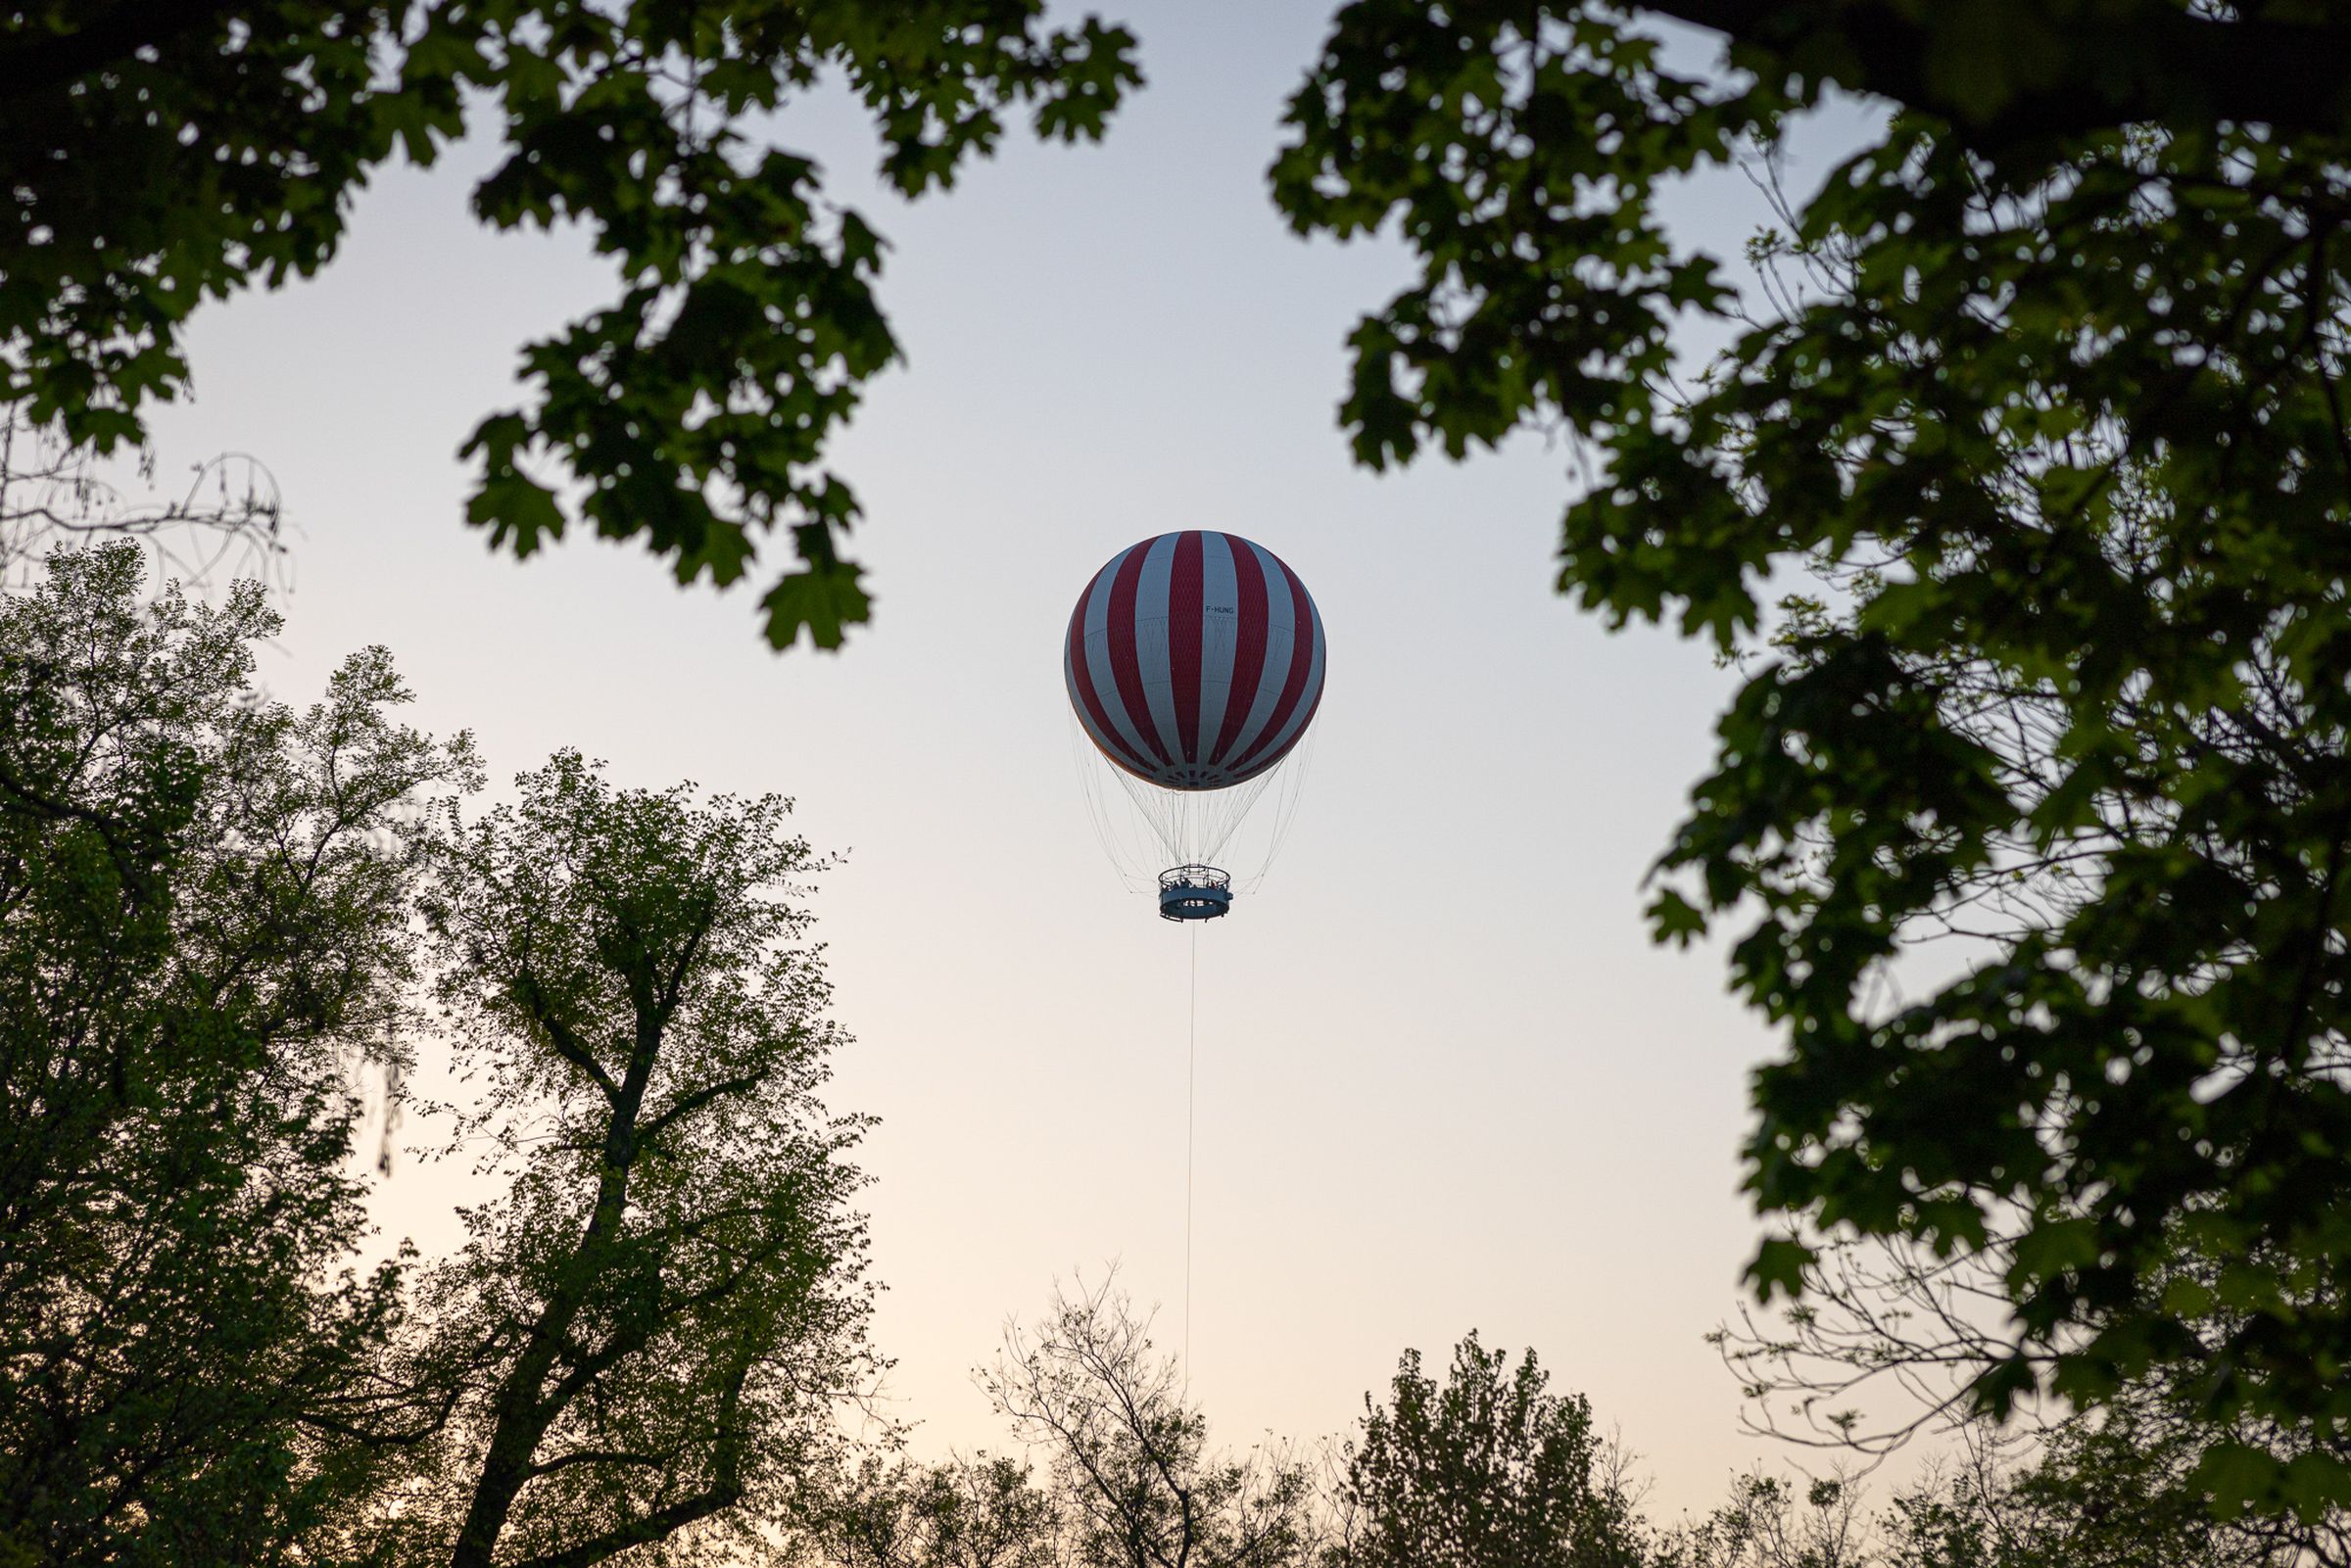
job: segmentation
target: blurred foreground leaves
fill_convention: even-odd
[[[1757,1074],[1748,1186],[1789,1227],[1753,1263],[1759,1289],[1815,1295],[1821,1239],[1853,1236],[1982,1262],[1994,1293],[1975,1333],[1943,1340],[1987,1412],[2047,1392],[2092,1407],[2150,1378],[2208,1434],[2211,1487],[2231,1505],[2310,1519],[2351,1497],[2351,956],[2343,922],[2351,830],[2351,410],[2346,410],[2351,28],[2331,7],[2113,0],[1611,5],[1355,0],[1295,98],[1272,190],[1303,232],[1402,235],[1418,272],[1358,327],[1344,418],[1367,464],[1467,451],[1531,425],[1567,436],[1579,482],[1564,517],[1560,588],[1612,620],[1667,620],[1739,661],[1747,676],[1660,873],[1659,938],[1724,934],[1735,987],[1782,1032],[1784,1055]],[[1756,290],[1667,232],[1659,202],[1685,174],[1738,165],[1754,173],[1778,214],[1750,249]],[[1833,85],[1879,96],[1890,117],[1804,195],[1782,179],[1788,136]],[[1718,28],[1714,70],[1670,70],[1656,17]],[[1711,362],[1677,361],[1693,320],[1731,340]],[[1869,1354],[1900,1365],[1916,1322],[1887,1326]]]
[[[842,0],[428,0],[428,4],[259,0],[43,4],[0,8],[0,400],[102,453],[143,436],[145,407],[187,391],[184,324],[201,302],[312,273],[333,259],[359,189],[393,156],[427,165],[472,121],[496,136],[504,157],[474,192],[474,212],[497,229],[580,223],[618,274],[618,297],[523,352],[528,401],[481,420],[463,450],[479,466],[467,518],[499,546],[526,556],[579,523],[611,540],[639,539],[684,581],[737,582],[753,566],[765,536],[786,531],[798,559],[762,599],[769,641],[833,646],[869,612],[857,566],[840,552],[859,503],[822,455],[869,381],[899,354],[875,293],[884,242],[858,214],[827,199],[816,164],[768,142],[768,117],[829,75],[846,82],[881,135],[883,176],[909,198],[950,184],[967,159],[988,155],[1021,105],[1041,137],[1097,138],[1120,96],[1139,81],[1130,34],[1093,20],[1048,25],[1040,0],[917,0],[882,7]]]

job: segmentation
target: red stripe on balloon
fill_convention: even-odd
[[[1207,760],[1217,766],[1228,765],[1227,752],[1244,727],[1262,677],[1266,652],[1269,606],[1267,587],[1256,550],[1242,541],[1226,537],[1234,565],[1237,591],[1235,653],[1225,714]]]
[[[1136,602],[1139,580],[1149,546],[1137,546],[1120,562],[1112,585],[1108,609],[1108,651],[1115,687],[1130,726],[1144,740],[1153,757],[1164,766],[1170,761],[1160,740],[1143,686],[1136,633]]]
[[[1255,754],[1278,736],[1297,707],[1312,667],[1318,641],[1313,609],[1303,586],[1285,565],[1274,557],[1281,579],[1279,587],[1289,592],[1293,608],[1293,633],[1291,660],[1281,691],[1262,733],[1246,753],[1235,760],[1235,766],[1250,767]]]
[[[1073,698],[1081,703],[1081,717],[1090,718],[1089,735],[1111,759],[1134,773],[1148,775],[1149,761],[1131,754],[1101,701],[1087,655],[1084,628],[1086,612],[1100,572],[1080,596],[1073,615],[1068,641]]]
[[[1204,603],[1203,539],[1199,531],[1185,531],[1177,537],[1171,569],[1168,615],[1169,655],[1180,759],[1187,764],[1198,760]]]

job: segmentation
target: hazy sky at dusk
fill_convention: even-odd
[[[869,513],[856,543],[879,612],[840,657],[769,653],[754,632],[754,594],[683,593],[645,555],[584,541],[519,566],[462,528],[459,445],[479,415],[510,403],[517,346],[604,298],[611,279],[580,235],[494,236],[464,209],[479,148],[377,182],[338,261],[315,282],[208,310],[192,334],[199,401],[157,421],[166,469],[225,448],[265,458],[299,526],[288,636],[264,672],[278,692],[307,701],[344,651],[386,642],[418,692],[418,723],[476,732],[500,784],[563,744],[608,759],[618,782],[790,793],[813,841],[850,853],[818,899],[848,1051],[832,1099],[883,1118],[866,1149],[883,1345],[925,1448],[999,1441],[968,1371],[1060,1276],[1111,1260],[1181,1338],[1186,940],[1103,863],[1073,766],[1058,643],[1077,591],[1118,547],[1171,528],[1224,528],[1279,552],[1316,594],[1332,651],[1312,774],[1283,857],[1261,892],[1201,933],[1193,1389],[1225,1438],[1338,1430],[1410,1344],[1439,1355],[1464,1329],[1539,1354],[1647,1455],[1667,1509],[1705,1503],[1756,1449],[1737,1435],[1738,1391],[1700,1336],[1731,1311],[1753,1227],[1735,1189],[1745,1072],[1771,1041],[1723,995],[1720,955],[1653,949],[1640,885],[1703,765],[1729,679],[1703,649],[1650,629],[1611,636],[1550,590],[1565,454],[1529,436],[1501,453],[1378,479],[1353,467],[1334,420],[1349,324],[1404,276],[1394,248],[1299,243],[1263,191],[1280,107],[1324,30],[1326,4],[1141,0],[1107,10],[1137,27],[1149,81],[1098,148],[1040,147],[1018,135],[948,197],[907,207],[874,192],[870,142],[839,102],[807,105],[780,127],[892,241],[883,293],[906,351],[834,452]],[[452,1237],[453,1174],[407,1161],[388,1186],[383,1222],[430,1249]],[[1673,210],[1691,237],[1733,257],[1761,206],[1735,174],[1681,193]]]

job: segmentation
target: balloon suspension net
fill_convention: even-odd
[[[1129,892],[1154,894],[1164,918],[1178,921],[1212,919],[1228,912],[1233,898],[1259,890],[1289,831],[1310,771],[1316,735],[1312,731],[1277,766],[1229,789],[1175,791],[1142,781],[1104,758],[1073,718],[1070,726],[1074,758],[1090,818],[1108,861]]]

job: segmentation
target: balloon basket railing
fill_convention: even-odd
[[[1229,875],[1219,868],[1195,864],[1176,867],[1159,874],[1160,913],[1163,919],[1181,922],[1215,919],[1229,914],[1232,898]]]

